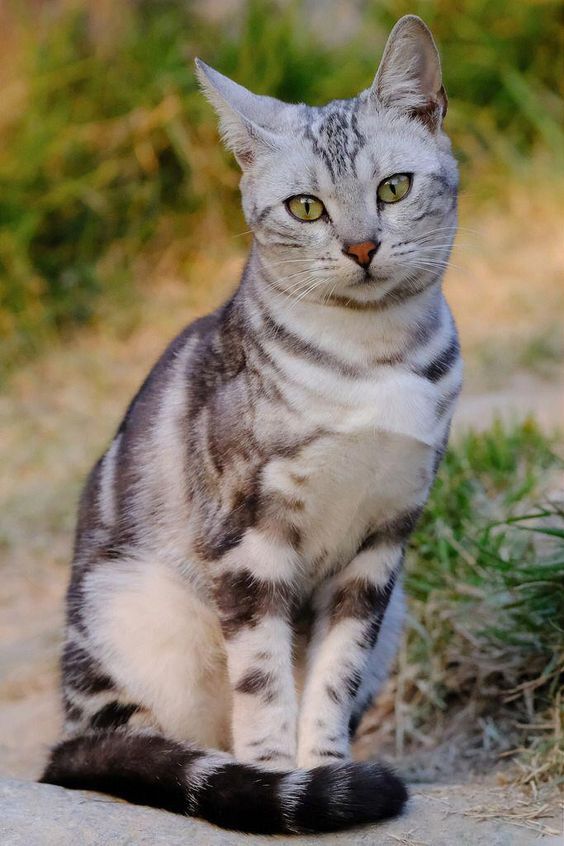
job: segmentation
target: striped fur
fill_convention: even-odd
[[[224,136],[241,164],[243,207],[256,237],[240,285],[230,300],[214,313],[187,327],[170,345],[133,399],[111,444],[91,472],[80,502],[62,665],[66,736],[53,752],[43,780],[72,787],[93,788],[244,831],[289,833],[332,830],[397,814],[407,798],[403,784],[383,765],[350,763],[350,736],[386,677],[396,650],[403,616],[402,567],[407,541],[423,508],[447,442],[451,416],[461,381],[460,351],[453,320],[440,288],[456,225],[457,170],[440,123],[446,106],[436,48],[421,21],[409,16],[397,24],[373,87],[356,98],[315,108],[256,97],[201,63],[198,69],[207,94],[220,113]],[[303,223],[291,217],[284,200],[304,191],[321,197],[327,212],[319,221]],[[400,202],[385,207],[375,197],[379,181],[394,173],[412,173],[411,191]],[[370,265],[350,261],[350,244],[374,242]]]
[[[239,763],[228,755],[201,752],[184,743],[167,740],[157,735],[138,735],[119,733],[104,737],[92,733],[62,743],[41,781],[76,789],[102,790],[132,802],[162,808],[177,813],[204,817],[219,826],[256,833],[303,833],[338,830],[354,824],[383,819],[397,814],[406,798],[405,789],[397,777],[380,764],[347,764],[319,767],[310,771],[266,772],[250,765]]]

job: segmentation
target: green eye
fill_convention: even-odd
[[[378,199],[382,202],[387,203],[394,203],[400,200],[406,196],[411,186],[412,178],[410,174],[394,174],[381,182],[378,187],[377,192]]]
[[[317,198],[307,195],[298,195],[286,200],[287,207],[293,216],[302,221],[314,221],[319,219],[325,212],[325,208],[322,202]]]

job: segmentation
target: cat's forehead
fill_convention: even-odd
[[[362,148],[366,146],[367,138],[360,126],[359,115],[361,108],[361,100],[356,98],[350,100],[334,101],[323,107],[300,107],[298,114],[299,126],[303,140],[309,144],[315,156],[322,160],[331,175],[335,179],[355,172],[357,159]]]
[[[425,128],[412,119],[395,112],[374,109],[365,95],[348,100],[338,100],[321,107],[297,106],[294,111],[291,131],[287,140],[293,174],[298,178],[305,172],[316,175],[316,180],[324,185],[365,181],[383,177],[395,172],[414,170],[432,171],[437,165],[437,149]]]

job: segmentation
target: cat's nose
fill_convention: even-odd
[[[379,243],[372,241],[366,241],[364,242],[345,245],[343,248],[343,253],[347,255],[363,268],[367,269],[371,262],[379,247]]]

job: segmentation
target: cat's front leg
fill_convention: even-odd
[[[383,618],[399,574],[403,556],[402,544],[377,543],[372,547],[364,548],[342,572],[325,584],[316,600],[316,622],[308,659],[308,664],[299,721],[298,766],[308,768],[350,758],[349,725],[356,695],[360,687],[381,628]]]
[[[297,705],[292,666],[291,591],[292,550],[278,549],[263,538],[253,538],[253,544],[244,544],[215,580],[215,597],[225,641],[229,674],[233,696],[232,723],[233,752],[239,760],[273,770],[285,770],[295,767],[297,739]]]

